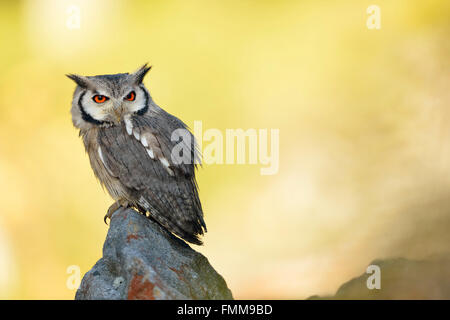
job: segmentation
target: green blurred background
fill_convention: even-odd
[[[63,74],[76,73],[87,75],[128,72],[147,62],[154,66],[145,81],[156,103],[192,126],[195,120],[203,120],[203,129],[250,128],[280,128],[280,169],[276,175],[260,176],[260,165],[206,165],[197,173],[208,229],[204,246],[199,249],[226,280],[236,298],[304,298],[314,294],[333,294],[341,283],[362,273],[372,259],[399,256],[418,259],[444,254],[448,251],[450,219],[450,4],[448,0],[421,1],[417,0],[279,1],[106,1],[49,0],[1,1],[0,6],[0,298],[33,299],[73,299],[75,291],[66,286],[69,265],[78,265],[84,275],[100,257],[107,230],[102,218],[112,201],[96,181],[69,113],[74,84]],[[381,30],[368,30],[366,7],[374,4],[381,8]],[[80,29],[71,29],[66,26],[69,5],[80,7]]]

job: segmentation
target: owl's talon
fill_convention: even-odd
[[[104,223],[108,225],[107,221],[108,217],[110,221],[111,220],[113,213],[117,210],[118,210],[121,205],[120,205],[119,201],[116,201],[109,207],[107,212],[105,216],[104,217]]]

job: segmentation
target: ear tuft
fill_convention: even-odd
[[[131,75],[134,79],[135,84],[141,84],[145,76],[152,67],[153,66],[148,66],[148,64],[146,63],[135,72]]]
[[[89,84],[87,78],[79,75],[73,74],[66,74],[67,77],[77,83],[80,87],[87,88]]]

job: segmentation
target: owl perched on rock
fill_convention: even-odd
[[[198,237],[207,231],[199,198],[195,176],[196,162],[198,155],[194,138],[182,121],[165,111],[155,104],[143,82],[144,77],[151,67],[145,65],[133,73],[91,76],[68,75],[77,85],[73,98],[71,112],[74,126],[79,129],[94,173],[115,201],[106,214],[105,221],[120,207],[134,207],[143,214],[147,214],[168,230],[186,241],[196,244],[202,243]],[[190,161],[180,161],[173,157],[173,150],[178,142],[173,137],[173,132],[179,129],[187,133],[190,153],[183,156]]]

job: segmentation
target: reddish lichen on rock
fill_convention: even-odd
[[[183,266],[179,269],[177,269],[173,267],[169,267],[169,269],[176,273],[178,277],[181,281],[186,281],[186,280],[184,276],[184,272],[183,267],[185,266],[181,265]]]
[[[137,235],[135,234],[129,234],[127,237],[127,243],[128,243],[133,239],[137,240],[137,239],[141,238]]]
[[[213,268],[204,256],[193,250],[190,246],[166,231],[159,224],[131,209],[117,211],[113,216],[103,248],[103,256],[84,277],[75,297],[79,300],[118,299],[148,300],[177,299],[232,299],[232,295],[224,280]]]
[[[128,294],[127,299],[130,300],[155,300],[155,298],[153,292],[155,285],[148,280],[149,279],[144,279],[144,277],[140,275],[134,275],[131,281],[130,286],[128,290]]]

